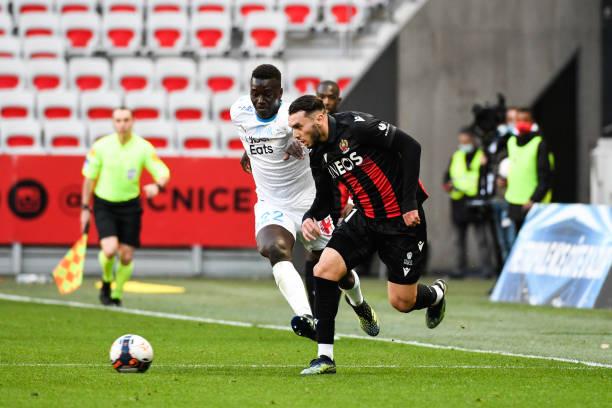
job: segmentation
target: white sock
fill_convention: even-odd
[[[437,284],[431,286],[434,290],[436,293],[436,299],[433,304],[432,306],[434,306],[438,304],[442,299],[444,295],[442,290]]]
[[[334,345],[332,344],[318,344],[318,356],[324,355],[328,357],[333,360],[333,349]]]
[[[350,302],[353,306],[359,306],[364,301],[362,293],[360,289],[360,280],[358,276],[354,270],[349,271],[352,273],[355,281],[353,288],[349,289],[342,289],[343,293],[345,293],[348,298]]]
[[[288,261],[282,261],[275,264],[272,268],[274,277],[278,287],[296,315],[303,315],[307,314],[312,316],[312,312],[310,307],[302,279],[292,263]]]

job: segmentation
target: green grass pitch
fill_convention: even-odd
[[[143,406],[298,407],[346,406],[355,407],[492,407],[509,406],[597,407],[612,406],[612,351],[604,345],[612,343],[612,311],[557,309],[490,303],[484,296],[490,282],[468,281],[450,282],[447,317],[440,327],[432,331],[425,328],[423,311],[403,316],[386,305],[384,282],[364,281],[364,294],[377,311],[382,324],[381,337],[478,350],[489,350],[599,362],[603,367],[549,360],[370,341],[343,336],[336,342],[337,375],[300,378],[299,371],[315,356],[315,344],[290,332],[258,327],[242,327],[89,309],[0,300],[0,406],[54,406],[103,407],[139,404]],[[291,313],[272,281],[163,280],[158,282],[186,286],[187,293],[179,295],[125,294],[124,307],[263,325],[288,326]],[[126,332],[145,336],[154,346],[155,356],[151,369],[146,374],[118,374],[108,363],[108,351],[113,340]],[[7,279],[0,282],[0,293],[97,304],[94,283],[88,279],[77,293],[61,298],[52,285],[20,286]],[[351,310],[343,303],[338,318],[338,333],[361,335]]]

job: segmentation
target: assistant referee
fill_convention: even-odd
[[[143,167],[153,176],[155,183],[144,185],[143,190],[147,198],[155,197],[165,186],[169,179],[169,169],[158,157],[153,146],[149,142],[132,132],[133,120],[132,112],[123,106],[114,110],[112,119],[115,133],[103,137],[96,141],[87,155],[82,171],[84,178],[82,192],[81,229],[90,221],[91,208],[89,203],[93,192],[93,209],[96,226],[99,234],[101,250],[98,257],[102,271],[102,286],[99,298],[103,305],[121,306],[124,285],[130,278],[134,268],[133,259],[134,249],[140,246],[141,217],[143,212],[140,201],[140,178]],[[119,260],[115,273],[115,286],[111,292],[115,259],[117,255]]]

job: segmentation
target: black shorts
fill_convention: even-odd
[[[421,224],[415,227],[406,227],[402,217],[380,220],[369,219],[357,211],[350,214],[340,226],[334,230],[332,237],[327,246],[336,250],[343,258],[348,270],[352,269],[362,263],[366,262],[374,252],[378,252],[380,258],[389,270],[388,281],[393,283],[408,285],[416,283],[421,276],[426,264],[427,241],[426,224],[423,209],[419,208]]]
[[[117,236],[120,243],[136,247],[140,247],[140,238],[142,209],[139,197],[125,202],[110,202],[102,199],[94,195],[93,208],[95,221],[100,240],[107,237],[113,236]]]

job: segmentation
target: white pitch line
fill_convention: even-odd
[[[253,328],[261,328],[286,331],[291,330],[285,326],[270,325],[259,325],[251,323],[191,316],[171,313],[159,312],[138,309],[118,308],[79,302],[23,296],[0,293],[0,300],[51,305],[67,306],[77,308],[109,311],[111,312],[178,320],[198,322],[231,326]],[[399,344],[428,348],[485,354],[500,355],[510,357],[524,358],[575,364],[579,364],[591,367],[606,368],[612,369],[612,364],[596,362],[567,358],[525,354],[496,350],[473,349],[457,346],[442,345],[415,341],[386,338],[371,337],[359,335],[338,333],[337,336],[348,338]]]

